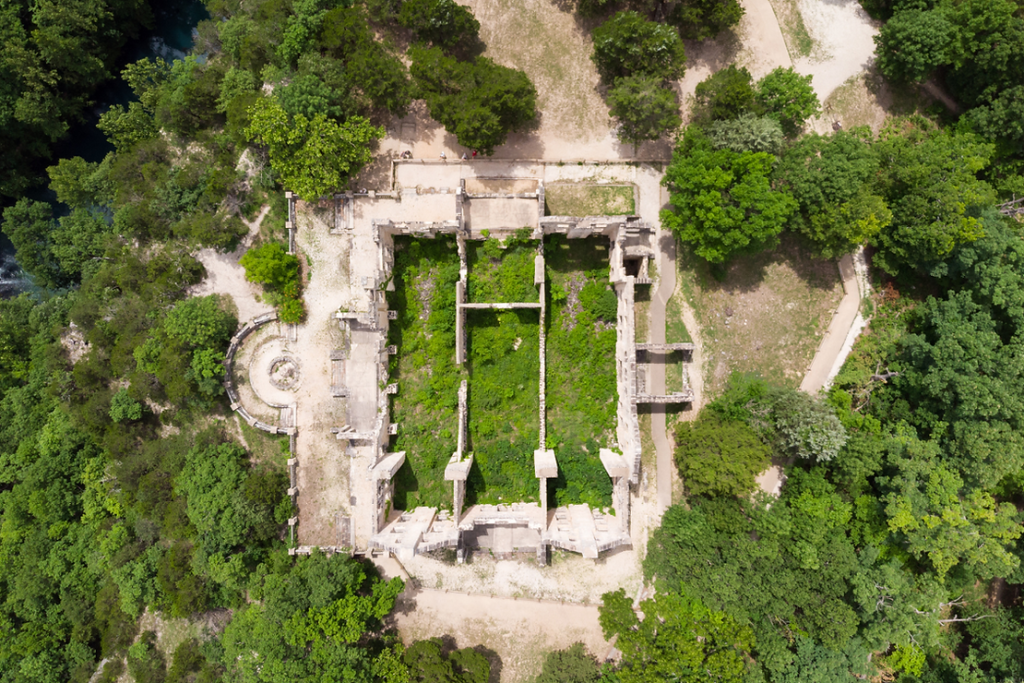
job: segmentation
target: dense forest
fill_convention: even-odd
[[[1024,675],[1024,615],[1019,596],[1024,577],[1024,457],[1020,363],[1024,242],[1012,202],[1024,187],[1018,105],[1024,50],[1024,12],[1015,1],[865,2],[887,21],[877,39],[877,67],[897,88],[930,79],[952,95],[957,108],[935,108],[923,115],[892,119],[877,136],[867,128],[801,135],[805,121],[821,112],[808,78],[780,68],[756,82],[742,66],[721,69],[696,87],[694,119],[683,131],[664,179],[672,198],[662,223],[720,276],[734,256],[773,248],[787,231],[821,257],[834,258],[866,244],[876,276],[877,293],[868,301],[871,323],[826,396],[817,398],[738,374],[693,422],[678,425],[676,458],[688,492],[687,504],[669,509],[644,561],[645,574],[661,591],[640,607],[646,618],[638,624],[623,595],[606,596],[602,619],[606,634],[619,633],[625,658],[621,680],[669,680],[669,673],[650,676],[668,652],[680,650],[671,680],[849,681],[865,677],[914,681],[1012,681]],[[778,499],[757,493],[754,477],[772,462],[785,462],[788,478]],[[663,621],[648,631],[652,612]]]
[[[372,566],[339,557],[287,555],[286,446],[255,433],[237,434],[221,386],[224,350],[238,323],[230,301],[185,295],[204,275],[198,248],[233,249],[260,208],[269,204],[263,239],[242,264],[286,319],[302,319],[298,262],[283,252],[284,186],[309,199],[343,187],[372,160],[386,123],[419,99],[461,145],[488,154],[536,117],[537,95],[526,74],[483,58],[477,19],[454,0],[262,0],[209,0],[190,56],[123,63],[122,48],[153,24],[152,8],[141,0],[7,2],[1,9],[0,108],[2,224],[35,288],[0,305],[0,681],[115,681],[126,671],[137,681],[488,681],[492,669],[486,653],[433,639],[402,647],[389,623],[402,582],[380,580]],[[1024,365],[1024,244],[1007,202],[1022,192],[1024,17],[1013,0],[863,0],[885,23],[878,38],[878,69],[896,84],[933,80],[950,93],[959,109],[894,120],[878,135],[862,130],[802,134],[819,105],[806,77],[782,68],[756,81],[741,66],[722,69],[697,87],[694,119],[682,131],[665,179],[672,203],[661,219],[694,253],[713,264],[772,246],[788,230],[826,259],[868,244],[880,287],[871,305],[871,324],[827,396],[815,398],[738,375],[696,422],[679,428],[676,459],[687,486],[687,504],[671,508],[652,537],[643,571],[659,592],[641,605],[642,622],[623,593],[606,594],[600,624],[622,653],[621,662],[601,666],[579,646],[548,655],[538,681],[848,681],[881,674],[905,681],[1006,681],[1024,678],[1024,612],[1020,604],[1024,487]],[[670,84],[686,66],[682,39],[706,39],[740,21],[736,0],[585,1],[575,7],[593,25],[594,57],[621,140],[636,144],[678,129],[680,109]],[[135,97],[102,113],[98,126],[115,149],[101,161],[53,157],[55,146],[86,117],[98,87],[120,75]],[[227,613],[224,629],[163,652],[139,618],[157,611],[169,617]],[[780,499],[752,496],[754,477],[772,458],[789,464]]]

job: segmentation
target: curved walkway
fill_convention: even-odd
[[[860,307],[861,295],[853,256],[848,254],[842,257],[838,263],[844,289],[844,294],[807,372],[800,386],[800,390],[813,395],[818,393],[834,375],[833,371],[845,348],[848,355],[847,340],[851,333],[860,332],[855,327]]]

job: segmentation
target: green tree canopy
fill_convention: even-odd
[[[335,190],[343,188],[348,179],[372,160],[371,144],[384,135],[384,129],[371,125],[367,119],[355,116],[340,124],[319,113],[310,119],[300,113],[291,118],[278,101],[272,98],[259,98],[250,110],[250,122],[247,132],[248,139],[267,148],[271,165],[281,177],[284,184],[308,202]]]
[[[458,61],[443,54],[439,48],[424,49],[414,47],[409,51],[413,61],[411,72],[430,108],[431,116],[443,124],[446,130],[455,135],[461,145],[477,150],[486,155],[492,154],[495,147],[504,144],[509,132],[520,129],[536,118],[536,90],[524,72],[499,65],[486,58],[479,57],[471,61]]]
[[[923,477],[909,472],[892,483],[896,490],[889,496],[886,511],[889,527],[905,545],[908,551],[919,560],[929,562],[941,579],[955,565],[963,563],[983,579],[1011,574],[1021,561],[1006,548],[1024,532],[1019,514],[1012,503],[996,503],[990,494],[978,490],[966,492],[960,477],[941,464],[937,464]]]
[[[695,114],[699,120],[708,121],[735,119],[748,112],[760,114],[757,95],[751,75],[746,68],[732,65],[715,72],[695,87]]]
[[[216,348],[224,346],[237,327],[236,317],[220,308],[220,299],[216,294],[203,297],[191,297],[179,303],[168,312],[164,325],[167,335],[175,341],[189,348]]]
[[[110,418],[116,423],[141,419],[143,410],[142,404],[131,397],[127,390],[121,389],[111,398]]]
[[[828,259],[852,252],[857,246],[874,240],[891,223],[892,214],[884,199],[874,193],[870,183],[878,167],[878,157],[871,145],[871,135],[867,129],[856,129],[823,136],[814,133],[804,136],[788,149],[775,170],[775,177],[788,186],[800,205],[800,212],[794,217],[793,229],[810,240],[815,251]]]
[[[672,162],[667,169],[663,182],[669,189],[672,208],[661,211],[662,222],[684,242],[692,244],[697,255],[711,263],[721,263],[740,252],[762,249],[772,244],[798,206],[788,191],[772,190],[768,177],[775,159],[771,154],[712,149],[710,142],[701,132],[691,127],[674,150]]]
[[[712,496],[716,495],[735,496],[749,494],[755,487],[755,477],[770,466],[770,450],[752,429],[742,422],[734,420],[725,420],[712,413],[700,417],[697,421],[680,423],[675,430],[675,459],[688,493],[692,496]]]
[[[615,676],[624,683],[645,683],[656,681],[704,682],[710,679],[724,683],[738,683],[746,677],[748,652],[754,645],[754,632],[724,613],[711,610],[698,600],[674,593],[659,593],[652,599],[644,600],[639,607],[645,618],[640,620],[624,590],[603,594],[599,618],[606,640],[618,635],[616,646],[622,653],[622,661]]]
[[[978,178],[978,173],[988,166],[994,150],[992,145],[980,141],[974,135],[916,128],[911,128],[900,134],[891,128],[875,146],[882,161],[877,182],[878,193],[885,199],[893,215],[892,227],[879,233],[874,263],[891,273],[897,273],[902,266],[920,267],[945,259],[956,246],[979,238],[984,233],[977,214],[995,201],[995,193],[988,184]]]
[[[618,79],[608,95],[611,116],[618,120],[618,136],[621,141],[634,145],[634,150],[641,142],[660,139],[664,134],[676,130],[680,125],[679,107],[675,92],[669,88],[662,87],[661,79],[649,76],[635,76]]]
[[[228,679],[248,682],[271,682],[314,683],[331,676],[343,680],[389,683],[403,680],[395,666],[395,652],[389,641],[381,637],[382,621],[393,609],[396,597],[404,587],[400,578],[386,582],[368,578],[360,564],[338,554],[329,558],[315,552],[311,557],[298,557],[294,562],[286,556],[276,557],[266,573],[255,576],[251,589],[256,600],[238,612],[226,628],[222,639]]]
[[[847,441],[848,434],[830,405],[803,392],[788,388],[779,388],[772,391],[767,398],[771,411],[770,418],[774,432],[782,449],[803,459],[825,462],[833,459]]]
[[[597,683],[601,678],[601,670],[596,660],[587,650],[582,642],[578,642],[566,649],[549,652],[545,657],[542,670],[534,683]]]
[[[750,152],[764,152],[775,155],[782,150],[784,139],[783,130],[778,120],[769,116],[758,116],[752,112],[748,112],[735,119],[716,120],[709,124],[707,134],[714,149],[727,149],[737,153]]]
[[[414,31],[417,39],[445,48],[450,49],[462,44],[475,42],[478,38],[480,25],[468,7],[459,4],[453,0],[404,0],[398,15],[398,20],[401,25]]]
[[[916,9],[906,9],[895,14],[882,28],[879,35],[875,36],[877,63],[882,73],[895,80],[923,82],[937,67],[948,62],[955,29],[941,12]]]
[[[472,648],[464,648],[445,653],[440,637],[417,641],[408,647],[403,655],[402,660],[408,669],[410,683],[488,683],[490,672],[490,664],[484,656]]]
[[[661,79],[676,79],[682,76],[686,59],[683,45],[678,33],[673,27],[648,20],[636,12],[623,10],[593,30],[594,52],[592,58],[606,82],[613,83],[616,79],[633,76],[649,76]]]
[[[712,38],[722,31],[737,26],[745,11],[737,0],[681,0],[672,9],[667,20],[678,29],[682,37],[697,40]]]
[[[807,119],[820,113],[820,104],[811,84],[812,77],[799,75],[792,67],[786,68],[778,67],[763,77],[757,84],[757,100],[765,114],[777,119],[788,136],[796,136],[802,129]]]
[[[277,242],[268,242],[250,249],[240,258],[240,263],[246,271],[246,280],[266,285],[270,287],[282,290],[298,277],[299,262],[297,257],[287,253],[283,245]]]

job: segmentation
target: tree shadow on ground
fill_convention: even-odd
[[[777,247],[756,253],[736,256],[724,264],[710,264],[694,254],[688,246],[677,243],[677,258],[694,273],[700,287],[709,294],[720,293],[733,294],[753,292],[763,285],[770,266],[777,264],[787,264],[806,286],[815,290],[826,291],[833,289],[840,281],[837,260],[816,258],[799,238],[784,232]]]
[[[472,649],[483,656],[490,663],[490,670],[488,679],[488,683],[500,683],[503,664],[500,656],[493,650],[482,645],[475,645]]]

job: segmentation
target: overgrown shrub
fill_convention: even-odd
[[[299,265],[298,257],[287,253],[283,245],[276,242],[268,242],[247,251],[239,261],[246,271],[246,280],[264,285],[264,297],[266,301],[277,308],[280,321],[288,323],[299,323],[304,318],[305,310],[301,299]]]

